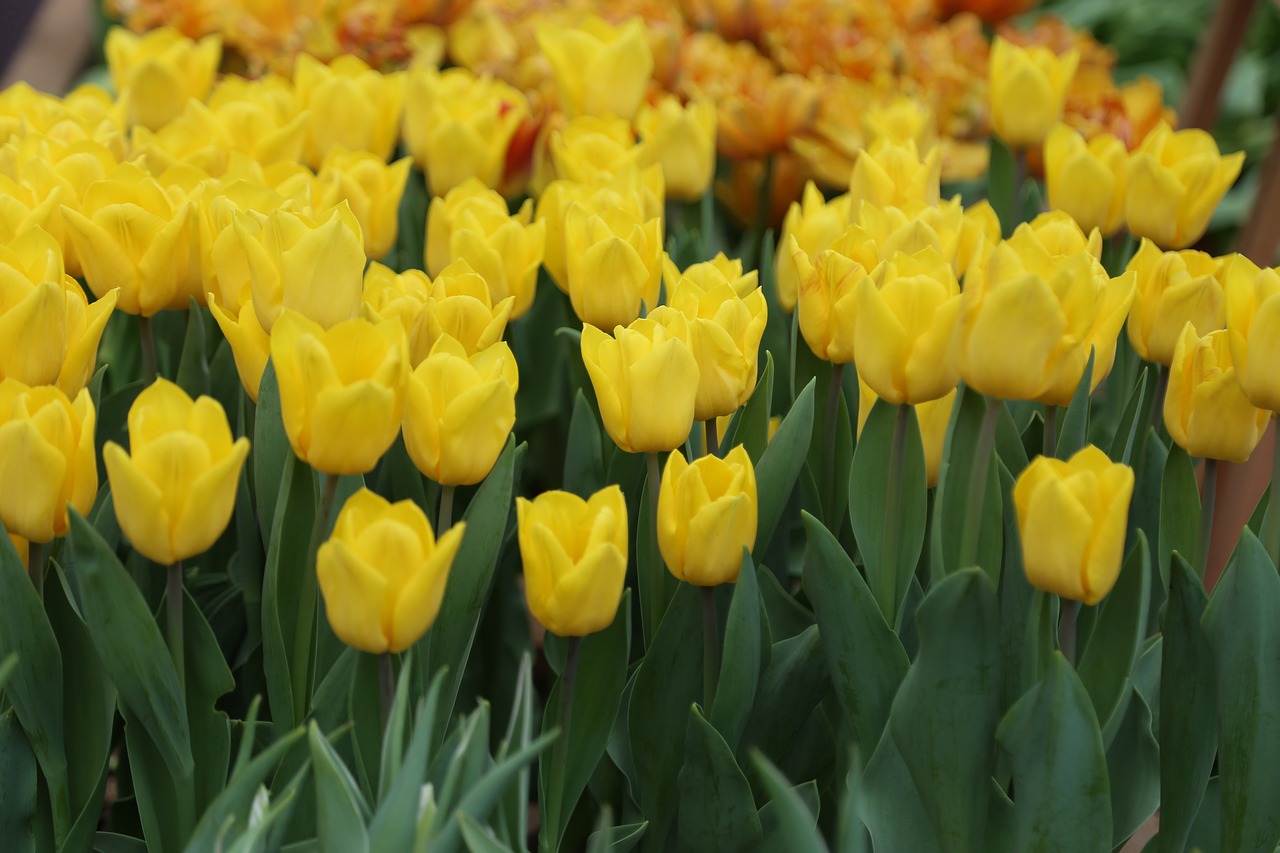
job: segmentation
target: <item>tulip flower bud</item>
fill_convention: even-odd
[[[984,199],[964,210],[956,250],[956,270],[958,275],[964,276],[970,268],[985,264],[993,247],[1000,241],[1002,232],[998,217],[988,200]]]
[[[914,255],[929,250],[935,252],[946,263],[957,266],[958,249],[965,222],[965,212],[958,196],[950,200],[928,205],[917,204],[906,207],[880,207],[864,201],[856,208],[853,222],[830,245],[831,250],[855,260],[870,269],[898,254]]]
[[[515,423],[515,397],[518,386],[518,370],[513,354],[503,340],[471,355],[453,338],[441,337],[409,377],[403,421],[404,443],[417,468],[440,485],[471,485],[484,480],[496,462]]]
[[[620,171],[632,170],[652,159],[645,145],[637,142],[629,121],[614,117],[581,116],[572,120],[549,135],[549,149],[556,178],[597,186],[606,183],[610,176]]]
[[[328,620],[336,636],[350,647],[372,654],[403,652],[424,635],[436,619],[443,600],[447,579],[465,532],[465,522],[458,522],[437,539],[424,512],[409,499],[393,504],[365,487],[350,496],[336,517],[332,536],[317,550],[316,573]]]
[[[658,305],[663,260],[662,223],[658,218],[643,220],[624,208],[591,209],[580,203],[574,203],[568,209],[564,225],[569,295],[575,313],[582,322],[602,328],[627,325],[640,316],[643,308],[653,309]]]
[[[854,360],[853,337],[855,327],[856,285],[868,272],[863,264],[832,249],[822,250],[812,264],[793,236],[788,249],[794,260],[799,273],[798,320],[801,333],[813,353],[822,359],[834,363],[848,363]]]
[[[617,326],[612,337],[590,324],[584,325],[581,340],[582,357],[593,385],[606,431],[621,449],[632,453],[667,451],[682,445],[691,431],[699,382],[698,363],[689,346],[687,324],[683,315],[665,306],[656,309],[646,318],[636,320],[626,327]]]
[[[295,454],[318,471],[331,474],[362,474],[371,471],[393,442],[400,429],[408,371],[407,349],[402,326],[393,320],[374,323],[362,318],[345,321],[327,330],[295,311],[284,311],[271,334],[271,356],[278,379],[284,428]]]
[[[880,207],[907,207],[936,204],[940,197],[940,148],[935,146],[922,155],[917,151],[914,141],[901,144],[887,139],[873,143],[871,147],[861,152],[856,159],[850,181],[849,196],[851,209],[857,211],[864,201]]]
[[[1048,134],[1044,149],[1045,175],[1049,207],[1068,213],[1085,231],[1097,229],[1105,236],[1111,236],[1124,225],[1128,156],[1128,152],[1123,142],[1111,134],[1101,133],[1086,141],[1078,131],[1065,124],[1059,124]]]
[[[1167,123],[1162,122],[1146,136],[1130,158],[1127,171],[1126,218],[1129,230],[1134,236],[1149,238],[1163,249],[1181,249],[1196,243],[1205,232],[1215,208],[1238,177],[1244,161],[1244,151],[1222,157],[1215,139],[1203,130],[1192,128],[1174,132]]]
[[[238,375],[246,392],[253,401],[257,401],[261,381],[270,353],[270,337],[258,319],[251,299],[244,301],[237,312],[233,313],[219,303],[218,295],[211,292],[206,295],[210,311],[231,348]]]
[[[1226,321],[1224,288],[1221,278],[1223,263],[1205,253],[1188,250],[1163,252],[1145,237],[1127,268],[1136,274],[1136,290],[1127,325],[1129,339],[1136,352],[1145,360],[1169,365],[1185,324],[1191,322],[1199,336],[1223,327]]]
[[[1121,570],[1129,507],[1134,485],[1134,472],[1129,466],[1112,462],[1101,450],[1089,444],[1066,461],[1039,455],[1018,475],[1013,493],[1026,577],[1034,587],[1094,606],[1110,592]]]
[[[594,15],[589,15],[575,27],[544,25],[537,29],[538,45],[551,67],[562,108],[571,117],[582,115],[614,116],[630,121],[642,102],[653,68],[653,55],[646,39],[644,26],[640,18],[633,18],[615,28]]]
[[[376,155],[366,152],[355,152],[336,147],[330,149],[317,176],[317,193],[313,200],[314,210],[325,210],[346,201],[360,226],[366,256],[376,259],[384,257],[395,244],[398,228],[399,209],[412,161],[406,157],[389,164]]]
[[[998,36],[992,42],[989,70],[989,96],[992,128],[996,136],[1012,147],[1039,147],[1062,117],[1066,95],[1079,61],[1079,52],[1073,49],[1058,57],[1045,46],[1019,47]]]
[[[221,38],[211,35],[194,42],[173,27],[163,27],[144,34],[136,34],[122,27],[113,27],[107,33],[104,49],[113,84],[123,104],[127,123],[156,130],[177,116],[191,98],[203,101],[213,84],[221,57]]]
[[[743,548],[754,548],[758,521],[758,500],[756,479],[751,459],[742,445],[737,445],[723,457],[704,456],[688,464],[680,450],[673,450],[663,471],[658,501],[658,545],[667,567],[676,578],[697,586],[710,586],[736,582],[741,565]]]
[[[518,539],[523,566],[526,596],[530,612],[548,631],[560,636],[583,636],[603,630],[613,623],[621,597],[626,572],[628,548],[628,513],[623,493],[613,484],[585,499],[565,491],[547,491],[532,500],[517,498]]]
[[[1272,412],[1255,407],[1240,384],[1227,330],[1217,330],[1200,337],[1188,321],[1175,349],[1164,405],[1164,422],[1171,438],[1192,456],[1245,463],[1261,440]]]
[[[102,451],[120,527],[138,552],[164,566],[202,553],[211,547],[226,528],[232,516],[241,469],[249,451],[249,440],[243,436],[234,442],[224,408],[212,397],[202,396],[194,401],[178,386],[161,378],[139,394],[128,414],[129,450],[108,441]]]
[[[862,111],[861,123],[865,137],[872,143],[884,140],[901,145],[913,143],[919,151],[928,152],[938,145],[936,118],[935,112],[929,105],[917,98],[904,95],[900,95],[895,98],[870,105]]]
[[[298,102],[308,112],[307,131],[304,154],[307,165],[318,169],[329,151],[336,147],[373,153],[384,161],[390,160],[399,132],[405,94],[404,72],[382,74],[351,53],[340,55],[328,66],[306,53],[299,53],[293,73]]]
[[[928,488],[936,487],[939,479],[946,435],[957,393],[955,387],[943,397],[913,405],[922,439]],[[859,374],[859,394],[857,434],[859,438],[878,396]]]
[[[679,200],[690,201],[700,198],[707,190],[714,176],[716,157],[716,113],[714,103],[709,100],[696,100],[682,106],[677,98],[666,96],[654,107],[642,106],[636,118],[636,126],[644,142],[646,154],[650,161],[661,163],[668,197]]]
[[[215,87],[208,100],[209,106],[229,141],[229,150],[242,153],[252,160],[266,166],[281,162],[296,162],[301,160],[309,113],[301,109],[292,84],[280,75],[270,74],[252,80],[236,75],[227,75]]]
[[[758,354],[767,319],[767,305],[755,271],[743,276],[739,260],[730,261],[722,254],[712,261],[693,265],[680,276],[672,265],[670,272],[679,277],[671,289],[669,305],[684,315],[688,322],[690,345],[699,367],[699,383],[694,412],[695,419],[704,420],[730,414],[747,402],[756,387]]]
[[[415,367],[422,362],[441,337],[450,337],[457,341],[469,356],[502,340],[515,298],[510,296],[494,304],[488,287],[483,278],[463,259],[446,266],[429,286],[427,296],[413,323],[409,338],[411,362]]]
[[[952,267],[930,248],[915,255],[898,254],[856,284],[854,351],[859,377],[887,402],[917,404],[937,399],[953,391],[960,377],[955,355],[955,332],[961,297]]]
[[[1260,269],[1244,256],[1236,254],[1226,262],[1226,322],[1237,378],[1245,394],[1254,405],[1272,412],[1280,411],[1280,335],[1280,269],[1270,268]]]
[[[96,412],[87,389],[82,389],[72,401],[55,386],[29,387],[14,378],[0,381],[0,483],[7,484],[0,491],[0,520],[7,531],[41,544],[68,533],[68,504],[83,516],[91,510],[98,486],[94,437]]]
[[[362,303],[367,317],[369,310],[380,319],[392,319],[400,324],[410,340],[415,323],[425,304],[432,286],[431,281],[423,271],[416,269],[409,269],[399,274],[377,261],[371,262],[365,273],[362,294]]]
[[[805,185],[801,201],[791,203],[783,223],[775,256],[775,273],[780,305],[788,313],[794,310],[798,294],[800,275],[796,258],[787,250],[793,237],[811,267],[819,252],[829,247],[847,227],[851,213],[848,194],[842,195],[828,202],[814,183],[810,181]]]

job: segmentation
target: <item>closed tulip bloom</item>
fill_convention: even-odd
[[[270,353],[270,337],[257,318],[252,299],[245,300],[234,313],[228,308],[221,305],[217,294],[210,292],[207,296],[209,309],[231,348],[238,375],[246,392],[253,401],[257,402],[261,381]]]
[[[1121,570],[1129,507],[1134,485],[1134,472],[1129,466],[1113,462],[1099,449],[1089,444],[1066,461],[1038,455],[1016,479],[1013,496],[1022,548],[1024,568],[1028,581],[1036,588],[1094,606],[1112,590]]]
[[[249,440],[243,436],[233,442],[228,419],[220,403],[204,395],[193,401],[179,386],[161,378],[139,394],[128,412],[129,451],[114,442],[107,442],[102,453],[120,527],[138,552],[164,566],[203,553],[211,547],[226,528],[233,513],[241,469],[249,451]]]
[[[519,127],[530,113],[524,93],[500,81],[475,75],[465,68],[451,68],[442,72],[431,69],[413,69],[408,76],[404,136],[405,144],[420,169],[426,174],[432,195],[442,196],[468,179],[475,178],[488,187],[497,189],[503,180],[509,149]]]
[[[86,516],[94,503],[98,485],[94,437],[96,414],[88,390],[83,388],[72,401],[55,386],[29,387],[15,379],[0,380],[0,481],[8,485],[0,491],[0,519],[6,530],[40,544],[69,532],[68,504]]]
[[[1018,47],[997,35],[991,47],[988,83],[991,125],[995,134],[1011,147],[1033,147],[1041,145],[1052,129],[1062,118],[1067,90],[1075,74],[1080,55],[1074,49],[1060,56],[1043,46]]]
[[[366,268],[362,296],[362,303],[366,312],[371,311],[379,318],[394,320],[400,324],[405,331],[407,338],[411,340],[413,328],[428,298],[432,283],[423,270],[409,269],[399,274],[375,260]]]
[[[642,101],[653,70],[653,56],[645,35],[644,23],[635,17],[616,27],[591,14],[575,27],[544,25],[537,29],[538,45],[551,67],[561,106],[570,117],[582,115],[613,116],[628,120],[633,118]]]
[[[221,57],[221,38],[211,35],[194,42],[172,27],[163,27],[144,34],[136,34],[122,27],[113,27],[107,33],[104,49],[113,84],[123,104],[127,123],[157,129],[175,117],[192,97],[202,101],[212,87]]]
[[[527,602],[531,613],[548,631],[559,636],[583,636],[603,630],[613,623],[620,600],[626,573],[628,546],[628,513],[623,493],[613,484],[585,499],[566,491],[547,491],[532,500],[517,498],[518,541],[522,560]]]
[[[984,265],[994,247],[1000,240],[1002,232],[998,217],[988,200],[984,199],[964,210],[956,251],[956,270],[958,275],[964,276],[971,267]]]
[[[403,424],[405,444],[414,463],[422,473],[443,486],[472,485],[486,478],[499,456],[515,423],[515,395],[518,388],[518,369],[507,343],[500,341],[471,355],[454,338],[442,337],[412,373],[407,388]]]
[[[1205,253],[1189,250],[1163,252],[1145,237],[1127,268],[1136,274],[1136,290],[1127,325],[1129,339],[1138,355],[1148,361],[1169,365],[1185,324],[1191,322],[1198,335],[1204,335],[1226,325],[1226,298],[1221,277],[1223,262]]]
[[[790,246],[790,238],[794,238],[799,249],[803,251],[807,260],[812,264],[819,252],[829,247],[848,225],[851,213],[848,194],[842,195],[828,202],[815,184],[811,181],[805,185],[801,201],[791,203],[784,219],[778,243],[780,250]],[[782,250],[775,253],[775,273],[779,302],[784,311],[791,313],[796,304],[800,275],[795,257],[790,251]]]
[[[958,268],[958,252],[965,221],[965,212],[958,196],[950,200],[928,205],[915,204],[907,207],[880,207],[865,201],[856,209],[853,221],[829,247],[832,251],[857,260],[869,269],[901,253],[911,255],[931,250],[947,263]]]
[[[409,339],[411,364],[419,365],[441,337],[449,337],[457,341],[469,356],[490,347],[502,339],[514,302],[514,297],[508,297],[495,304],[485,281],[465,260],[459,260],[446,267],[430,284],[423,306],[414,320]]]
[[[1269,411],[1253,405],[1238,381],[1239,374],[1232,357],[1228,330],[1217,330],[1200,337],[1189,322],[1185,327],[1174,353],[1164,405],[1164,421],[1171,438],[1192,456],[1238,462],[1246,462],[1261,439],[1271,415]]]
[[[398,137],[405,94],[404,72],[385,74],[373,69],[353,54],[342,54],[327,66],[305,52],[297,56],[294,79],[299,104],[308,111],[307,132],[304,153],[306,164],[319,169],[327,152],[336,147],[371,152],[385,161],[390,159]]]
[[[236,151],[265,166],[280,162],[292,162],[301,160],[309,115],[299,104],[292,83],[278,75],[270,74],[252,80],[236,75],[228,75],[220,81],[209,96],[208,105],[229,139],[229,151]]]
[[[576,202],[568,208],[564,225],[569,295],[574,312],[582,322],[602,328],[627,325],[641,315],[643,306],[651,310],[658,304],[663,261],[662,222],[657,218],[641,220],[630,211],[622,208],[591,209]]]
[[[1280,270],[1272,268],[1260,269],[1244,256],[1236,255],[1227,261],[1225,273],[1226,285],[1226,322],[1237,379],[1246,395],[1254,405],[1272,412],[1280,411],[1280,316]]]
[[[95,368],[99,342],[117,299],[118,291],[111,290],[101,299],[89,304],[79,285],[64,272],[59,246],[52,236],[38,228],[32,228],[6,244],[0,244],[0,378],[12,378],[29,385],[56,385],[66,394],[74,396],[85,386]]]
[[[271,357],[277,374],[285,432],[296,455],[319,472],[334,474],[362,474],[371,471],[399,433],[409,368],[403,328],[393,320],[374,323],[362,318],[344,321],[327,330],[295,311],[285,311],[271,333]]]
[[[937,485],[940,475],[946,435],[957,392],[953,387],[944,397],[913,405],[921,435],[926,469],[927,487],[932,488]],[[861,437],[862,431],[878,396],[859,374],[859,392],[857,438]]]
[[[256,316],[264,329],[269,333],[284,310],[295,310],[326,328],[358,316],[365,257],[360,226],[348,205],[341,203],[320,220],[283,208],[274,209],[261,220],[247,214],[236,215],[234,225],[247,261]]]
[[[744,548],[754,548],[758,522],[758,500],[756,478],[751,459],[742,445],[737,445],[722,458],[712,455],[700,457],[692,463],[687,462],[679,449],[672,451],[663,472],[658,500],[657,534],[659,549],[669,570],[676,578],[697,586],[713,586],[737,581]]]
[[[366,256],[376,259],[384,257],[393,246],[397,237],[399,209],[412,161],[404,157],[390,165],[374,154],[334,148],[327,154],[317,177],[317,193],[313,200],[314,209],[321,210],[333,207],[344,201],[348,203],[360,226]]]
[[[813,353],[822,359],[834,363],[847,363],[854,360],[853,338],[855,329],[856,285],[868,272],[863,264],[832,249],[823,250],[811,264],[793,236],[789,248],[799,272],[798,321],[801,333]]]
[[[1129,230],[1136,236],[1149,238],[1163,249],[1180,249],[1192,245],[1203,235],[1218,204],[1237,178],[1244,162],[1244,151],[1222,157],[1215,139],[1203,130],[1192,128],[1175,132],[1166,123],[1162,122],[1147,135],[1129,160],[1127,176],[1126,217]]]
[[[437,539],[423,510],[410,499],[392,503],[364,487],[349,497],[337,516],[331,537],[317,550],[316,573],[328,620],[336,636],[350,647],[372,654],[399,653],[409,648],[427,632],[439,613],[449,574],[463,538],[466,524],[460,521]]]
[[[123,312],[148,317],[163,309],[185,309],[201,283],[194,263],[199,256],[192,201],[172,202],[163,187],[135,164],[119,165],[109,178],[88,187],[79,211],[63,206],[62,215],[81,262],[87,284],[99,299],[118,288],[117,308]]]
[[[635,168],[651,160],[646,145],[637,141],[630,122],[616,117],[579,116],[549,135],[549,149],[555,177],[592,185],[601,185],[617,172]]]
[[[930,248],[916,255],[898,254],[857,283],[854,346],[859,376],[881,397],[893,404],[917,404],[940,398],[954,389],[960,376],[955,356],[955,328],[960,305],[960,289],[951,266]]]
[[[642,106],[636,118],[636,126],[645,144],[646,156],[662,165],[668,197],[679,200],[690,201],[700,198],[708,189],[714,176],[716,157],[716,113],[714,103],[709,100],[695,100],[683,106],[676,97],[666,96],[655,106]]]
[[[235,315],[243,302],[252,300],[251,280],[247,256],[234,227],[237,214],[247,212],[257,220],[264,219],[267,211],[294,203],[260,181],[236,177],[207,183],[194,199],[193,216],[196,221],[203,292],[216,292],[224,309]]]
[[[856,212],[864,201],[880,207],[903,207],[937,204],[940,196],[940,148],[935,146],[922,154],[918,151],[914,142],[899,143],[884,138],[860,153],[855,161],[850,181],[849,197],[851,209]]]
[[[690,344],[699,368],[699,385],[695,403],[694,418],[704,420],[730,414],[748,401],[756,386],[759,348],[767,320],[767,304],[763,293],[757,285],[755,271],[743,277],[740,261],[729,261],[721,255],[714,261],[695,265],[681,275],[671,289],[669,305],[684,315],[688,322]]]
[[[593,385],[606,431],[620,448],[633,453],[667,451],[682,445],[691,431],[699,382],[698,363],[688,343],[687,323],[682,315],[668,307],[658,307],[646,318],[634,320],[628,327],[618,326],[612,337],[589,323],[584,325],[581,340],[582,357]]]
[[[1111,134],[1101,133],[1086,141],[1078,131],[1065,124],[1057,124],[1046,138],[1044,150],[1045,175],[1049,207],[1068,213],[1084,230],[1099,229],[1103,236],[1114,235],[1124,224],[1128,157],[1128,152],[1123,142]]]
[[[861,122],[865,137],[873,143],[883,139],[900,144],[913,143],[919,151],[927,152],[938,145],[937,120],[934,110],[925,103],[914,97],[900,95],[889,100],[872,104],[864,109]]]

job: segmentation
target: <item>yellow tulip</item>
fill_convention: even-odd
[[[632,169],[652,159],[645,144],[637,142],[630,123],[618,117],[579,116],[549,135],[549,148],[555,177],[586,184],[601,185],[617,172]]]
[[[683,105],[673,96],[665,96],[655,106],[643,105],[636,117],[635,124],[643,140],[647,158],[662,165],[667,195],[673,199],[690,201],[700,198],[708,189],[714,176],[716,157],[716,112],[714,103],[706,98]]]
[[[532,500],[517,498],[518,537],[529,610],[548,631],[560,636],[583,636],[603,630],[613,623],[621,597],[626,572],[628,548],[628,513],[623,493],[613,484],[585,499],[564,491],[546,491]]]
[[[373,69],[353,54],[343,54],[327,66],[305,52],[297,57],[294,74],[298,103],[308,111],[307,132],[304,153],[306,163],[313,168],[320,168],[325,156],[332,148],[340,146],[349,150],[371,152],[385,161],[390,159],[397,139],[405,97],[404,72],[383,74]]]
[[[636,320],[626,327],[619,325],[611,336],[590,324],[584,325],[581,340],[582,357],[593,385],[606,431],[620,448],[632,453],[667,451],[682,445],[691,431],[699,382],[698,363],[688,343],[687,323],[682,315],[667,307],[658,307],[645,318]]]
[[[1207,254],[1190,250],[1162,252],[1154,243],[1144,238],[1138,251],[1126,267],[1136,274],[1136,291],[1128,321],[1128,337],[1136,352],[1145,360],[1167,365],[1172,363],[1174,351],[1186,323],[1191,322],[1197,335],[1204,335],[1226,325],[1225,297],[1221,275],[1223,263]]]
[[[1068,213],[1085,230],[1099,229],[1104,237],[1114,234],[1124,225],[1128,157],[1128,152],[1123,142],[1111,134],[1101,133],[1086,141],[1078,131],[1066,124],[1058,124],[1048,135],[1044,146],[1045,177],[1049,207]]]
[[[518,388],[518,372],[515,359],[505,341],[469,355],[458,341],[443,336],[409,377],[403,421],[404,440],[410,456],[421,472],[443,486],[470,485],[483,481],[496,462],[515,423],[515,395]]]
[[[960,305],[960,289],[951,266],[930,248],[916,255],[898,254],[856,284],[854,351],[859,377],[886,401],[895,404],[918,404],[943,397],[954,389],[960,376],[955,356],[955,328]]]
[[[321,220],[283,208],[276,208],[260,219],[250,214],[235,215],[234,227],[244,252],[250,277],[255,313],[263,328],[269,333],[283,310],[294,310],[327,328],[358,315],[365,258],[360,226],[349,206],[342,202]]]
[[[1121,570],[1129,507],[1134,485],[1134,472],[1129,466],[1112,462],[1101,450],[1089,444],[1066,461],[1039,455],[1018,475],[1013,494],[1027,580],[1036,588],[1094,606],[1112,590]]]
[[[82,515],[87,515],[94,502],[98,486],[94,437],[96,414],[88,390],[83,388],[72,401],[55,386],[29,387],[15,379],[0,380],[0,484],[0,520],[8,531],[40,544],[68,533],[68,504]]]
[[[437,539],[422,509],[408,499],[393,504],[364,487],[348,499],[337,516],[331,538],[317,550],[316,573],[329,624],[338,638],[355,649],[372,654],[401,652],[413,645],[433,625],[443,600],[447,580],[466,528],[460,521]]]
[[[163,27],[144,34],[135,34],[124,28],[114,27],[107,33],[104,49],[112,81],[123,105],[128,124],[157,129],[175,117],[191,98],[203,101],[212,86],[221,57],[221,38],[215,35],[193,41],[172,27]]]
[[[1171,438],[1192,456],[1238,462],[1246,462],[1264,434],[1271,412],[1254,406],[1238,381],[1239,374],[1232,357],[1229,332],[1223,328],[1200,337],[1189,322],[1184,328],[1174,353],[1163,410],[1165,424]]]
[[[1001,225],[995,212],[988,200],[984,199],[964,210],[956,250],[956,270],[958,275],[965,275],[969,269],[986,263],[992,249],[1001,239]]]
[[[209,97],[208,105],[219,124],[227,131],[229,151],[239,152],[264,166],[280,162],[301,161],[309,112],[300,108],[292,83],[277,75],[270,74],[253,80],[236,75],[229,75],[219,82]]]
[[[965,212],[958,196],[949,200],[927,205],[916,204],[906,207],[880,207],[864,200],[856,209],[853,221],[830,245],[831,250],[861,263],[870,269],[900,253],[912,255],[928,250],[934,251],[947,263],[958,267],[958,252],[965,225]]]
[[[211,313],[231,348],[238,375],[246,392],[253,401],[257,402],[261,381],[270,353],[270,336],[258,320],[252,300],[246,298],[235,312],[222,305],[216,292],[208,292],[207,303]]]
[[[410,359],[415,367],[423,361],[440,338],[448,337],[457,341],[469,356],[492,346],[502,339],[514,304],[514,297],[508,297],[494,304],[486,282],[462,259],[446,267],[430,284],[423,306],[415,318],[410,333]]]
[[[1162,122],[1146,136],[1130,158],[1127,171],[1126,218],[1129,230],[1136,236],[1149,238],[1163,249],[1180,249],[1192,245],[1204,234],[1214,210],[1239,175],[1245,156],[1242,151],[1222,157],[1215,139],[1205,131],[1193,128],[1174,132],[1166,123]]]
[[[569,297],[575,313],[582,322],[602,328],[627,325],[640,316],[644,309],[652,310],[659,302],[663,253],[662,221],[657,218],[642,220],[629,210],[621,208],[592,209],[581,203],[574,203],[568,208],[564,225]]]
[[[247,212],[258,222],[266,218],[267,211],[296,204],[257,179],[227,178],[207,183],[194,199],[193,213],[199,240],[200,271],[203,291],[216,293],[224,309],[235,315],[243,303],[252,300],[251,279],[247,255],[234,226],[238,213]]]
[[[408,76],[404,136],[405,144],[418,166],[426,174],[432,196],[442,196],[469,179],[475,178],[488,187],[496,189],[501,185],[512,140],[521,124],[530,114],[525,94],[503,82],[484,76],[478,78],[466,68],[451,68],[442,72],[431,69],[413,69]]]
[[[793,256],[799,275],[798,308],[798,322],[801,333],[812,352],[820,358],[833,363],[847,363],[854,360],[853,339],[855,327],[856,285],[868,272],[863,264],[832,249],[823,250],[812,263],[792,235],[787,251]]]
[[[401,325],[411,341],[414,326],[428,298],[432,285],[431,281],[423,271],[411,268],[399,274],[377,261],[371,263],[365,272],[362,296],[363,307],[381,319],[393,319]]]
[[[203,553],[211,547],[227,527],[233,513],[240,472],[249,451],[249,440],[243,436],[233,442],[228,419],[220,403],[204,395],[193,401],[179,386],[160,378],[135,398],[128,415],[129,451],[114,442],[107,442],[102,451],[119,526],[139,553],[164,566]]]
[[[851,214],[849,196],[842,195],[828,202],[815,184],[811,181],[805,185],[801,201],[791,203],[783,222],[778,242],[779,251],[775,252],[775,274],[780,306],[788,313],[792,312],[796,303],[800,276],[796,259],[788,248],[792,237],[811,265],[820,251],[829,247],[847,228]]]
[[[85,386],[95,369],[99,340],[117,300],[118,290],[111,290],[102,298],[90,304],[79,285],[64,272],[58,244],[49,234],[38,228],[32,228],[0,247],[0,378],[16,379],[28,385],[56,385],[66,394],[73,397]]]
[[[376,259],[384,257],[394,245],[397,237],[399,208],[411,167],[411,160],[405,157],[391,164],[368,152],[354,152],[335,147],[330,149],[317,176],[317,193],[313,201],[315,210],[325,210],[346,200],[360,226],[366,256]]]
[[[117,167],[106,180],[96,182],[87,189],[78,211],[63,205],[62,216],[80,260],[88,286],[100,298],[119,288],[117,307],[127,313],[149,317],[163,309],[186,309],[192,296],[203,302],[198,264],[199,252],[192,201],[174,202],[159,183],[134,164],[124,164]]]
[[[582,115],[615,116],[628,120],[633,118],[642,101],[653,70],[653,55],[646,39],[644,25],[639,18],[633,18],[615,28],[592,14],[575,26],[541,25],[537,30],[538,45],[551,67],[562,108],[571,117]]]
[[[24,570],[29,571],[29,541],[15,533],[8,533],[7,535],[12,543]]]
[[[698,365],[700,376],[694,411],[696,420],[705,420],[733,413],[750,398],[756,386],[758,353],[767,320],[767,305],[754,271],[743,276],[740,260],[729,261],[722,254],[712,261],[693,265],[671,286],[669,305],[687,318],[690,345]]]
[[[0,175],[0,241],[7,241],[33,227],[54,228],[53,222],[64,197],[62,188],[56,186],[48,197],[40,198],[32,187],[14,180],[6,175]]]
[[[944,397],[913,405],[921,435],[926,469],[927,485],[930,489],[937,485],[940,475],[946,435],[957,392],[953,387]],[[860,438],[865,424],[878,397],[875,392],[859,375],[859,392],[857,437]]]
[[[183,108],[173,119],[154,131],[141,126],[132,127],[129,147],[134,159],[143,158],[149,171],[156,176],[179,165],[193,167],[211,176],[221,176],[226,168],[233,132],[222,125],[206,105],[196,100],[189,100]]]
[[[332,474],[362,474],[371,471],[399,434],[409,363],[401,324],[390,321],[374,323],[362,318],[344,321],[327,330],[291,309],[282,313],[271,335],[271,357],[277,374],[285,432],[296,455],[320,472]]]
[[[919,151],[927,152],[938,145],[936,115],[931,107],[917,98],[900,95],[892,99],[871,104],[862,111],[861,123],[865,137],[872,143],[885,140],[902,145],[913,143]]]
[[[754,467],[744,447],[738,444],[723,457],[702,456],[690,464],[678,449],[671,452],[663,472],[658,500],[657,534],[659,549],[669,570],[676,578],[697,586],[713,586],[737,581],[744,549],[754,548],[758,522],[758,497]]]
[[[1268,268],[1260,269],[1244,256],[1236,255],[1226,262],[1226,324],[1229,334],[1231,352],[1238,380],[1245,394],[1254,405],[1272,412],[1280,411],[1280,373],[1276,370],[1280,362],[1280,269]]]
[[[940,149],[935,146],[921,155],[912,141],[902,144],[884,138],[859,154],[855,162],[850,180],[849,195],[851,210],[857,211],[864,201],[879,207],[907,207],[936,204],[940,197]]]
[[[988,92],[993,133],[1011,147],[1035,147],[1041,145],[1052,129],[1062,118],[1067,91],[1075,74],[1080,54],[1073,49],[1060,56],[1041,44],[1021,48],[998,36],[993,41],[990,54]]]

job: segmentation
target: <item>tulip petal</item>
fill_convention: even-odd
[[[326,616],[334,632],[344,643],[366,653],[379,654],[389,651],[389,638],[382,632],[384,601],[389,593],[387,580],[360,558],[346,542],[332,538],[321,546],[317,554],[316,571],[320,589],[324,599]]]

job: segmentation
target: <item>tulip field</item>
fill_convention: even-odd
[[[1280,124],[1280,4],[1197,0],[850,0],[84,0],[83,13],[102,23],[98,56],[69,92],[41,92],[20,81],[0,91],[0,524],[0,850],[70,853],[574,853],[689,851],[1273,853],[1280,847],[1280,510],[1268,497],[1280,478]]]

